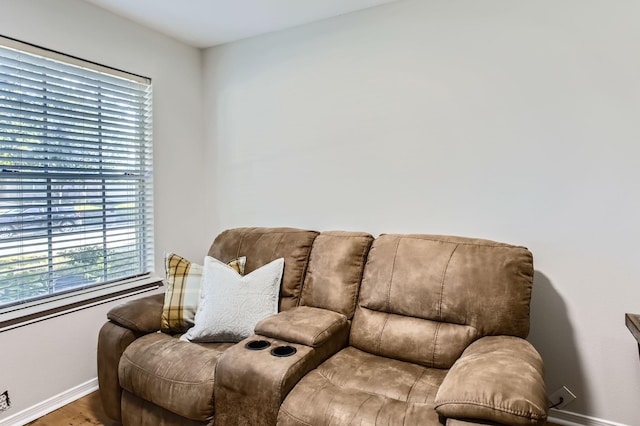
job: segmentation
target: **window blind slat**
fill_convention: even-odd
[[[0,110],[5,116],[9,117],[14,116],[18,118],[23,117],[37,119],[43,119],[50,116],[60,120],[93,124],[108,123],[113,126],[128,128],[140,126],[144,121],[144,117],[141,113],[131,114],[127,114],[123,112],[119,114],[102,109],[98,110],[86,108],[80,108],[76,105],[71,105],[54,102],[47,102],[47,111],[44,111],[43,104],[31,104],[2,97],[3,92],[0,90]]]
[[[11,123],[6,120],[0,120],[4,122],[0,124],[0,137],[6,140],[19,139],[27,139],[38,142],[42,140],[49,141],[56,139],[75,140],[79,141],[88,140],[94,140],[98,142],[108,143],[113,145],[134,146],[136,141],[136,135],[129,135],[125,137],[109,131],[105,131],[101,133],[79,132],[69,132],[59,131],[53,128],[49,129],[22,126]],[[145,137],[147,132],[140,132],[137,137]]]
[[[1,80],[0,87],[5,94],[10,99],[18,99],[25,96],[25,102],[42,103],[46,100],[56,101],[63,104],[73,105],[76,104],[82,106],[117,111],[125,111],[134,112],[139,109],[140,103],[121,100],[100,94],[89,97],[84,97],[71,91],[63,90],[54,86],[50,86],[22,80],[18,81],[13,81],[8,78]],[[137,101],[142,101],[142,98]]]
[[[0,131],[0,138],[5,146],[9,148],[23,151],[29,149],[36,149],[51,146],[56,146],[61,148],[96,150],[100,151],[109,150],[115,153],[134,153],[140,155],[146,154],[145,148],[135,144],[135,141],[126,144],[119,141],[113,142],[107,139],[72,138],[68,137],[59,138],[55,137],[25,137],[15,138],[16,134],[9,133]]]
[[[25,169],[30,170],[37,167],[46,169],[50,173],[82,171],[83,170],[118,170],[122,172],[134,173],[140,173],[140,165],[128,159],[116,156],[103,156],[95,158],[83,158],[76,154],[71,154],[43,152],[32,153],[29,157],[19,156],[8,156],[5,158],[11,158],[16,163],[12,169],[17,170]]]
[[[109,108],[105,105],[97,108],[93,105],[84,105],[77,102],[73,103],[55,100],[50,97],[46,99],[46,107],[53,113],[58,113],[61,115],[71,115],[94,120],[98,117],[121,121],[124,123],[133,121],[139,123],[145,119],[145,110],[135,109]],[[13,90],[9,90],[4,83],[0,82],[0,104],[8,107],[12,107],[17,111],[33,111],[37,112],[42,111],[45,101],[44,96],[32,96],[27,93],[17,94]]]
[[[54,115],[40,114],[17,114],[13,115],[7,114],[0,107],[0,126],[10,126],[15,129],[21,131],[35,131],[51,133],[63,133],[78,134],[82,136],[90,135],[101,136],[113,135],[118,136],[124,136],[128,138],[144,136],[144,129],[140,129],[140,126],[115,126],[107,122],[102,123],[90,122],[79,120],[62,120],[58,117]]]

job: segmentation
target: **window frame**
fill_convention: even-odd
[[[139,209],[150,224],[141,226],[140,235],[145,235],[141,242],[141,255],[147,259],[146,264],[150,272],[139,273],[116,280],[103,282],[78,289],[64,290],[35,298],[23,299],[16,303],[0,308],[0,332],[79,310],[136,294],[152,291],[162,285],[162,280],[152,275],[154,253],[153,230],[153,194],[150,194],[150,201],[146,201]],[[151,79],[146,77],[49,49],[0,35],[0,46],[98,72],[148,85],[151,91]],[[149,114],[152,115],[152,94],[149,94]],[[149,187],[153,193],[153,179],[151,175]],[[53,225],[50,218],[46,228],[51,230]],[[153,160],[149,169],[153,172]],[[148,119],[151,128],[152,119]],[[48,256],[53,256],[49,249]],[[145,144],[146,138],[140,143]],[[147,138],[153,138],[150,133]],[[140,196],[141,200],[146,196]]]

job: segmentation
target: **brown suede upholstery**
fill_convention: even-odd
[[[211,344],[207,347],[182,341],[163,333],[153,333],[138,339],[128,346],[121,358],[118,371],[121,387],[134,395],[183,417],[198,421],[210,421],[213,415],[213,395],[215,366],[221,354],[233,344],[229,343]]]
[[[255,335],[239,343],[194,344],[158,332],[163,298],[154,295],[112,309],[99,337],[98,363],[101,392],[107,414],[126,425],[217,425],[401,425],[406,426],[543,425],[547,414],[542,359],[525,339],[529,328],[529,306],[533,275],[532,255],[527,249],[486,240],[430,235],[384,235],[375,240],[369,234],[354,232],[318,232],[286,228],[237,228],[219,234],[208,253],[225,263],[239,256],[247,256],[246,274],[279,257],[285,258],[279,313],[256,324]],[[290,345],[297,351],[288,357],[275,357],[270,351]],[[267,341],[270,347],[251,350],[244,345],[257,340]]]
[[[447,416],[508,424],[544,424],[546,417],[543,375],[539,355],[522,338],[527,336],[529,325],[529,305],[533,275],[532,255],[524,248],[484,240],[428,235],[383,235],[374,241],[368,256],[350,336],[350,346],[335,355],[301,380],[283,402],[278,418],[280,425],[360,425],[444,425]],[[522,374],[526,377],[504,385],[502,369]],[[441,394],[437,392],[448,379],[448,369],[453,366],[454,374]],[[484,406],[474,409],[474,402],[481,402]],[[504,334],[511,337],[482,337]]]
[[[347,318],[342,314],[324,309],[302,306],[292,309],[267,318],[261,321],[256,325],[255,330],[256,334],[269,337],[281,339],[292,343],[296,343],[312,347],[318,347],[329,339],[334,335],[343,331],[348,331],[349,324]]]
[[[107,318],[111,321],[133,331],[144,333],[151,333],[160,330],[160,322],[163,306],[164,295],[160,294],[153,295],[144,297],[123,303],[112,308],[107,314]]]
[[[144,335],[160,329],[163,299],[162,295],[155,295],[125,303],[114,308],[108,314],[109,322],[104,326],[99,338],[98,365],[101,396],[108,415],[126,425],[155,424],[160,417],[179,420],[162,424],[180,424],[180,418],[187,424],[206,424],[213,421],[214,411],[214,372],[216,363],[222,352],[230,347],[232,343],[210,344],[194,344],[177,341],[176,337],[158,333]],[[285,260],[281,290],[280,308],[285,310],[297,306],[313,242],[319,232],[289,228],[238,228],[223,232],[215,239],[208,254],[224,262],[240,256],[248,256],[244,273],[248,273],[282,256]],[[126,399],[128,406],[122,405]]]
[[[488,241],[423,235],[383,235],[376,240],[370,252],[364,276],[351,339],[352,345],[368,352],[439,368],[449,368],[468,345],[480,336],[504,334],[526,337],[529,327],[529,304],[533,276],[532,255],[526,249]]]
[[[121,357],[128,345],[141,336],[159,330],[163,303],[163,294],[156,294],[129,301],[112,308],[106,316],[110,321],[103,325],[99,333],[98,346],[98,378],[102,403],[106,414],[113,419],[121,420],[121,406],[120,402],[122,390],[118,380],[118,365]]]
[[[468,347],[450,370],[440,388],[434,402],[436,411],[446,417],[480,419],[498,421],[505,424],[526,426],[543,423],[546,417],[547,407],[547,399],[544,389],[542,360],[531,344],[520,338],[508,336],[492,336],[479,339]],[[522,395],[529,395],[524,399]]]
[[[99,333],[97,355],[98,378],[101,398],[103,407],[107,416],[120,422],[121,418],[121,407],[120,402],[122,390],[119,384],[118,373],[118,365],[123,352],[138,336],[133,331],[110,322],[104,324]]]
[[[364,266],[373,237],[369,234],[356,232],[323,232],[314,240],[300,302],[300,306],[261,321],[256,327],[257,336],[248,340],[264,339],[275,345],[289,345],[297,349],[297,353],[291,357],[279,358],[272,356],[268,350],[250,351],[239,345],[232,348],[220,359],[216,369],[215,406],[217,424],[232,425],[273,425],[276,421],[280,404],[290,390],[303,375],[346,346],[349,332],[350,320],[353,313]]]
[[[422,425],[439,424],[437,415],[433,408],[433,400],[440,384],[444,378],[446,370],[435,369],[378,356],[361,351],[353,347],[348,347],[331,358],[303,378],[286,399],[281,409],[278,419],[278,425],[316,425],[320,424],[335,425]]]
[[[216,407],[215,420],[217,425],[275,425],[280,404],[289,391],[303,376],[346,345],[348,338],[348,328],[344,327],[333,334],[321,344],[315,348],[282,340],[261,336],[251,337],[229,349],[219,360],[216,370],[215,403]],[[263,350],[251,351],[243,347],[246,343],[257,339],[269,341],[271,346]],[[271,354],[271,350],[281,346],[290,346],[296,348],[296,353],[288,357],[276,357]]]
[[[355,232],[334,232],[322,232],[314,241],[308,268],[304,283],[300,305],[322,308],[344,314],[349,320],[353,317],[363,270],[373,238],[370,234]]]

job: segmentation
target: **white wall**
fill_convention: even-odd
[[[536,271],[530,339],[545,358],[549,391],[566,384],[579,398],[566,410],[632,425],[640,424],[640,362],[635,342],[624,326],[624,312],[640,312],[640,117],[640,5],[637,1],[561,0],[518,1],[504,0],[406,0],[397,3],[207,50],[204,63],[208,183],[207,217],[206,234],[239,225],[287,225],[327,230],[337,228],[381,232],[445,233],[488,238],[528,246],[534,254]]]
[[[204,220],[202,144],[203,140],[201,79],[201,52],[110,14],[86,2],[77,0],[2,0],[0,7],[0,34],[150,77],[154,87],[154,127],[156,259],[156,270],[163,275],[162,255],[165,250],[172,250],[192,258],[203,258],[213,237],[201,231]],[[9,389],[13,408],[0,415],[1,420],[57,394],[96,377],[96,350],[98,330],[106,319],[106,312],[115,303],[111,303],[0,334],[0,392]]]

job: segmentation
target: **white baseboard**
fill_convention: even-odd
[[[98,379],[94,378],[24,410],[4,419],[0,419],[0,426],[21,426],[39,418],[55,410],[95,391],[98,390]],[[549,415],[549,421],[556,424],[564,426],[630,426],[624,424],[583,415],[563,410],[551,409]]]
[[[97,390],[98,388],[98,379],[95,378],[88,381],[63,392],[46,400],[34,405],[11,416],[4,419],[0,419],[0,426],[21,426],[39,418],[59,408],[72,402]]]
[[[624,424],[592,417],[562,410],[550,409],[548,421],[563,426],[629,426]]]

